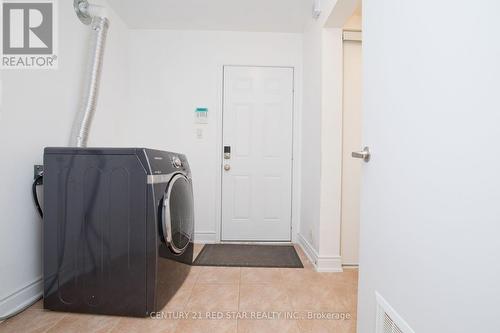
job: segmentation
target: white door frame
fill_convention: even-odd
[[[331,175],[332,180],[337,179],[335,191],[337,194],[338,208],[335,212],[336,229],[338,233],[334,243],[341,258],[342,258],[341,245],[342,239],[341,234],[342,212],[342,176],[343,154],[343,135],[344,131],[343,124],[344,102],[343,98],[344,78],[344,26],[354,11],[360,4],[362,0],[338,0],[325,23],[324,32],[327,37],[327,43],[326,47],[327,53],[331,58],[330,63],[325,64],[329,70],[325,74],[327,78],[326,81],[332,83],[328,88],[332,88],[331,94],[338,97],[337,100],[331,99],[326,101],[326,108],[333,112],[332,119],[336,119],[340,123],[336,127],[341,131],[330,138],[322,135],[322,146],[334,143],[336,154],[329,157],[334,165],[337,165],[340,171],[335,174]],[[321,200],[328,200],[322,194]]]
[[[228,66],[241,67],[258,67],[291,68],[293,71],[293,82],[294,90],[293,94],[292,137],[292,180],[291,239],[291,243],[296,243],[297,239],[297,232],[299,228],[300,208],[301,170],[301,128],[302,110],[301,105],[302,97],[300,93],[302,86],[302,74],[300,68],[298,69],[294,66],[270,65],[264,65],[258,64],[254,65],[228,64],[220,64],[220,82],[218,85],[219,99],[217,123],[217,145],[216,149],[217,155],[214,157],[219,168],[219,172],[215,178],[216,194],[215,202],[216,202],[216,232],[213,238],[211,232],[208,237],[204,237],[203,232],[199,232],[198,242],[205,243],[220,243],[222,231],[222,165],[223,143],[223,94],[224,84],[223,80],[224,74],[224,67]],[[274,242],[266,242],[266,244],[271,244]],[[260,242],[252,242],[253,245]],[[281,244],[290,242],[278,242]]]
[[[342,191],[345,185],[343,176],[345,155],[344,146],[345,131],[344,127],[345,103],[344,97],[345,77],[345,63],[344,42],[355,42],[362,44],[361,31],[345,30],[342,35],[342,61],[343,65],[342,78],[342,121],[341,125],[342,141],[342,154],[341,159],[342,167],[341,165],[342,176],[340,185],[341,193],[340,225],[341,226],[340,241],[341,250],[340,253],[342,258],[342,247],[344,241],[342,234],[343,213],[342,206],[344,198]],[[342,259],[343,263],[343,267],[359,267],[359,257],[358,259],[358,263],[345,263],[343,257]],[[358,238],[359,236],[359,226],[358,228]],[[361,146],[357,149],[361,150]],[[361,163],[361,160],[357,162]]]
[[[318,20],[321,37],[321,157],[321,172],[319,222],[319,238],[317,248],[312,251],[306,251],[315,264],[317,271],[324,271],[335,272],[342,271],[340,238],[341,232],[341,209],[342,147],[343,79],[343,27],[362,0],[339,0],[325,4],[324,13]],[[313,247],[302,238],[302,246],[307,249]]]

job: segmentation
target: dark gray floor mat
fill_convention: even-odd
[[[259,245],[237,244],[206,244],[203,248],[195,260],[193,264],[197,266],[221,266],[244,267],[265,267],[288,268],[304,268],[294,247],[290,245]]]

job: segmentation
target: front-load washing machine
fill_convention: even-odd
[[[162,309],[179,288],[188,275],[193,259],[193,244],[194,222],[191,172],[186,157],[181,154],[141,148],[46,148],[44,154],[43,278],[44,288],[44,307],[49,310],[132,316],[147,316]]]

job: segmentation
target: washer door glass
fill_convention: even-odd
[[[178,174],[173,177],[168,186],[163,199],[162,223],[164,240],[173,252],[180,255],[188,245],[191,240],[193,234],[194,228],[193,204],[192,187],[189,181],[184,175]]]

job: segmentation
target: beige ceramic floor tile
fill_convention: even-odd
[[[309,260],[308,256],[304,253],[302,249],[299,245],[295,244],[294,247],[304,267],[304,269],[309,270],[314,270],[314,266],[312,262]]]
[[[357,289],[358,279],[358,271],[353,269],[346,269],[341,273],[321,273],[323,279],[334,286],[342,288]]]
[[[238,333],[300,333],[299,327],[296,321],[292,320],[238,320]]]
[[[307,286],[310,284],[319,283],[325,280],[323,273],[319,273],[313,270],[301,269],[296,269],[284,268],[280,269],[284,283],[288,285],[291,285],[295,287],[302,287]]]
[[[188,274],[188,276],[185,281],[185,284],[196,283],[200,274],[204,267],[196,266],[192,266],[190,271]]]
[[[238,311],[239,287],[237,284],[196,284],[194,287],[185,310],[191,312],[224,311]]]
[[[204,246],[204,244],[194,244],[194,248],[193,253],[194,251],[193,255],[194,259],[196,259],[199,253],[200,253]]]
[[[356,309],[356,301],[357,297],[355,292],[343,291],[342,292],[329,289],[319,285],[312,285],[299,289],[288,289],[288,294],[294,296],[290,296],[292,305],[295,311],[327,311],[348,312],[352,314]]]
[[[173,296],[168,302],[166,306],[161,310],[164,311],[180,311],[184,310],[185,306],[186,306],[190,296],[195,284],[194,283],[188,284],[184,283],[182,287],[177,290]]]
[[[302,261],[304,268],[303,268],[304,270],[315,271],[315,268],[313,264],[307,260],[302,260]]]
[[[314,311],[325,310],[330,309],[335,301],[325,297],[325,291],[320,286],[316,285],[304,285],[302,288],[298,287],[292,287],[287,285],[287,290],[294,311]]]
[[[292,320],[238,320],[238,333],[300,333],[299,328],[297,322]]]
[[[236,267],[199,267],[201,268],[198,276],[197,283],[201,283],[204,284],[208,283],[215,284],[238,284],[240,280],[240,268]]]
[[[265,283],[278,284],[282,283],[282,277],[280,269],[274,268],[241,268],[241,278],[240,283],[244,284],[261,283]]]
[[[178,322],[177,320],[169,319],[133,318],[121,318],[111,331],[111,333],[140,333],[144,332],[153,333],[174,333]]]
[[[179,322],[177,328],[176,333],[237,333],[237,320],[183,320]]]
[[[68,314],[58,321],[56,325],[50,328],[47,332],[56,333],[54,332],[69,333],[100,333],[109,332],[118,322],[120,318],[116,317],[97,315]]]
[[[304,258],[308,258],[307,256],[300,245],[296,244],[294,244],[294,247],[297,253],[301,259]]]
[[[322,284],[328,291],[327,295],[337,300],[339,306],[336,308],[340,311],[345,311],[355,315],[357,310],[358,282],[357,280],[358,276],[357,271],[347,271],[347,270],[342,273],[327,273],[324,277],[324,281]]]
[[[35,308],[30,308],[5,321],[0,324],[0,332],[5,332],[22,333],[20,332],[33,333],[44,332],[46,331],[58,323],[58,321],[64,318],[66,314],[57,312],[47,311]]]
[[[270,285],[272,284],[242,284],[240,287],[239,311],[274,311],[272,312],[291,311],[293,309],[288,296],[286,287],[279,284]]]
[[[300,320],[298,323],[301,333],[356,333],[356,321],[354,320]]]
[[[356,285],[351,285],[343,283],[335,282],[336,277],[322,273],[304,271],[302,272],[295,272],[287,271],[283,273],[284,275],[285,285],[293,307],[294,311],[334,311],[354,313],[356,309],[357,293]]]
[[[43,309],[43,300],[40,300],[34,304],[29,308],[31,309]]]
[[[110,332],[173,332],[191,333],[202,332],[243,332],[288,332],[321,333],[356,333],[356,314],[358,273],[357,269],[345,269],[343,273],[316,273],[299,247],[298,252],[306,269],[231,268],[219,267],[193,267],[182,287],[177,292],[163,311],[239,311],[268,311],[310,311],[349,312],[354,318],[350,320],[308,320],[292,321],[270,320],[216,320],[136,319],[93,315],[68,314],[42,310],[43,302],[38,302],[29,309],[6,321],[0,323],[0,332]]]

